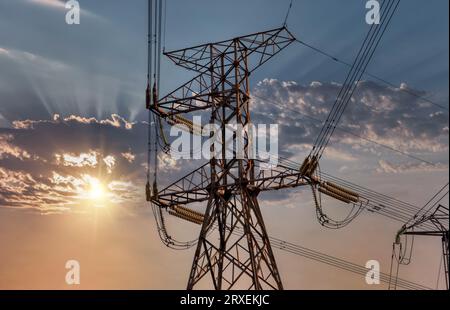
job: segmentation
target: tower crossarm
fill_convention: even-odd
[[[174,115],[209,109],[213,109],[218,106],[225,106],[232,110],[236,110],[236,100],[237,94],[241,95],[241,101],[245,102],[242,98],[246,98],[248,90],[242,87],[251,73],[296,40],[286,27],[276,29],[240,37],[225,41],[201,45],[196,47],[165,53],[174,63],[190,70],[198,72],[196,76],[173,91],[157,100],[156,104],[149,108],[162,117],[170,117]],[[242,86],[236,89],[236,85]]]
[[[209,163],[208,163],[195,170],[158,192],[158,195],[154,197],[153,202],[162,207],[175,204],[178,205],[184,205],[192,203],[207,201],[210,193],[211,186],[211,182],[209,170]],[[285,188],[290,188],[307,185],[307,181],[294,169],[278,167],[259,171],[253,180],[249,180],[258,191],[264,191],[275,190]],[[233,193],[237,190],[239,184],[237,179],[236,182],[228,183],[227,186],[221,185],[216,187],[216,190],[227,190]]]
[[[433,211],[422,215],[422,216],[414,218],[413,222],[403,227],[402,228],[399,233],[403,234],[432,235],[441,235],[449,232],[449,213],[448,208],[441,205],[438,205]]]
[[[152,197],[152,202],[161,207],[166,207],[170,205],[183,205],[208,200],[209,194],[208,189],[210,182],[209,163],[206,163],[180,179],[158,192],[156,196]]]
[[[262,168],[262,162],[255,159],[255,167],[259,167],[258,168],[253,179],[247,181],[255,191],[260,192],[299,187],[314,184],[325,189],[327,188],[327,184],[333,184],[344,190],[350,188],[356,192],[351,195],[357,195],[357,200],[349,203],[363,204],[368,212],[374,213],[400,221],[410,218],[418,207],[397,200],[377,193],[372,190],[363,187],[332,176],[323,172],[318,176],[311,178],[303,176],[297,169],[283,165],[281,162],[276,166]],[[210,168],[209,163],[207,163],[170,185],[158,192],[158,194],[152,201],[162,207],[173,205],[184,205],[208,201],[211,194],[211,187]],[[239,187],[239,179],[234,182],[228,182],[227,185],[216,185],[214,190],[221,191],[227,191],[231,194],[235,194]],[[441,230],[441,227],[430,221],[420,221],[422,225],[415,225],[416,229],[419,227],[423,229],[432,230]],[[438,222],[448,221],[448,214],[446,217],[436,212],[435,215],[440,221]],[[411,207],[410,212],[403,209],[398,209],[399,205]],[[235,165],[229,167],[231,170]]]
[[[305,179],[303,175],[300,174],[298,170],[291,168],[280,166],[273,167],[269,167],[261,168],[261,162],[256,161],[255,166],[259,164],[260,168],[258,172],[255,177],[254,184],[256,188],[260,191],[266,191],[282,189],[287,188],[293,188],[301,186],[308,185],[308,180]]]
[[[223,56],[225,59],[224,68],[226,70],[233,66],[235,62],[234,52],[240,53],[240,61],[245,57],[249,57],[249,71],[252,72],[294,41],[295,38],[286,27],[282,27],[266,31],[259,32],[219,42],[205,44],[163,53],[167,57],[177,65],[187,69],[199,72],[205,72],[210,71],[219,64]],[[238,49],[235,48],[237,42]]]

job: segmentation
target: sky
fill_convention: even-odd
[[[160,243],[150,207],[144,200],[147,129],[145,105],[147,29],[147,1],[81,0],[81,25],[66,25],[64,0],[0,0],[0,246],[1,250],[0,289],[184,289],[194,251],[172,251]],[[331,174],[420,207],[448,181],[448,101],[449,95],[448,0],[403,0],[366,71],[392,82],[392,87],[365,76],[343,117],[340,125],[348,132],[336,131],[321,163],[321,168]],[[322,125],[302,115],[325,120],[349,69],[296,42],[251,75],[252,120],[279,124],[279,152],[283,156],[302,163]],[[389,272],[392,241],[402,223],[365,211],[347,227],[337,231],[324,228],[316,221],[311,192],[307,188],[261,194],[260,203],[270,235],[363,265],[370,259],[380,260],[382,272]],[[243,1],[167,0],[165,47],[167,51],[281,27],[290,1],[249,0]],[[287,26],[294,36],[347,62],[352,62],[369,27],[365,22],[365,0],[294,0]],[[381,289],[385,286],[367,286],[363,277],[274,249],[285,289]],[[444,288],[443,276],[437,281],[440,265],[440,240],[416,238],[413,263],[401,269],[400,277],[434,288]],[[161,155],[160,168],[161,187],[188,173],[203,162],[177,160]],[[167,93],[188,80],[193,74],[163,59],[160,93]],[[196,237],[200,227],[168,218],[168,224],[173,234],[187,239]],[[81,285],[71,287],[65,283],[65,262],[71,259],[79,260],[81,268]],[[326,211],[338,217],[346,214],[345,206],[331,199],[326,206]],[[441,107],[410,95],[408,90],[432,101]],[[348,131],[379,143],[374,144],[351,135]],[[412,155],[404,156],[378,144]],[[441,203],[448,206],[448,195]]]

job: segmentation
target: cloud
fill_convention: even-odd
[[[57,164],[61,164],[65,166],[72,167],[95,167],[97,164],[97,154],[95,151],[91,151],[88,153],[82,153],[78,155],[68,154],[55,154]]]
[[[8,48],[0,46],[0,57],[6,57],[10,61],[21,65],[27,67],[28,71],[33,71],[34,69],[47,70],[54,73],[60,71],[69,69],[70,67],[66,64],[56,60],[47,58],[31,52]]]
[[[117,113],[103,118],[71,114],[63,115],[59,112],[46,119],[25,119],[12,121],[12,128],[0,128],[0,166],[2,170],[2,181],[0,189],[0,206],[45,212],[81,212],[89,203],[87,193],[92,180],[98,180],[110,202],[130,206],[144,204],[143,189],[146,182],[148,135],[148,123],[140,121],[131,122]],[[396,89],[386,88],[373,83],[362,83],[353,102],[344,114],[341,125],[347,130],[409,152],[421,152],[443,162],[448,160],[448,126],[445,113],[419,101],[415,101]],[[275,80],[263,80],[254,91],[257,96],[252,103],[253,123],[280,123],[279,154],[301,162],[309,151],[322,125],[288,110],[293,109],[319,119],[325,119],[339,89],[338,84],[316,82],[306,85]],[[403,161],[399,163],[383,157],[383,152],[375,146],[342,132],[336,131],[323,159],[337,168],[340,172],[351,173],[357,164],[367,170],[388,173],[430,171],[448,169],[447,165],[441,164],[434,167]],[[176,161],[164,153],[159,153],[159,164],[158,187],[162,188],[199,166],[199,161]],[[278,103],[279,107],[257,98],[264,97]],[[366,161],[368,157],[376,157],[370,167]]]
[[[67,7],[66,9],[66,3],[69,1],[55,0],[28,0],[28,3],[45,8],[54,9],[61,11],[68,11]],[[100,20],[104,20],[104,18],[90,11],[83,9],[81,3],[80,4],[80,16],[86,16],[92,18],[94,18]]]
[[[122,157],[126,159],[129,163],[131,163],[135,160],[136,156],[136,155],[128,151],[126,152],[121,153]]]
[[[356,156],[357,152],[364,153],[384,150],[355,136],[359,135],[396,149],[413,154],[432,155],[438,154],[445,155],[448,151],[448,114],[432,105],[406,93],[400,89],[407,87],[404,83],[398,88],[385,87],[373,82],[361,82],[355,94],[342,117],[339,126],[342,130],[335,130],[331,140],[331,145],[336,148],[331,155],[336,155],[336,151],[344,149],[352,151],[352,157]],[[274,123],[280,124],[280,148],[287,150],[286,146],[294,144],[313,144],[320,131],[341,86],[336,83],[313,82],[308,85],[301,85],[295,82],[285,82],[274,79],[265,79],[257,84],[253,92],[253,122]],[[414,89],[414,93],[425,94]]]
[[[64,19],[65,14],[64,1],[39,1],[21,0],[11,2],[7,10],[1,10],[0,19],[2,25],[0,35],[4,38],[0,43],[0,67],[2,71],[0,78],[0,126],[10,126],[14,120],[30,119],[37,120],[50,119],[54,114],[92,116],[103,118],[115,113],[132,120],[139,116],[144,120],[141,80],[143,70],[139,58],[145,54],[144,49],[131,52],[129,46],[134,46],[139,43],[138,37],[127,37],[128,29],[108,23],[99,23],[97,19],[83,18],[86,9],[96,10],[97,4],[86,1],[80,1],[82,10],[80,26],[66,26]],[[112,31],[126,37],[128,41],[117,40],[108,35]],[[126,63],[121,60],[136,56],[135,61]],[[105,38],[100,45],[97,38]],[[18,19],[29,22],[25,23],[17,23]],[[47,39],[42,45],[42,37]]]
[[[138,200],[138,203],[142,192],[142,188],[130,181],[113,181],[108,184],[108,188],[111,193],[110,200],[114,203],[127,203]]]
[[[0,134],[0,159],[10,156],[23,160],[28,159],[32,156],[26,151],[10,143],[13,139],[13,135],[9,134]]]
[[[394,174],[412,172],[426,172],[441,171],[445,171],[449,169],[448,164],[438,163],[433,165],[422,162],[420,163],[410,163],[394,164],[384,160],[378,160],[379,167],[375,170],[379,173],[383,173]]]
[[[10,55],[9,54],[9,51],[7,49],[3,48],[0,47],[0,54],[2,54],[6,56]]]
[[[122,117],[116,114],[112,114],[110,119],[97,120],[96,118],[92,117],[89,118],[72,115],[63,119],[64,122],[77,122],[87,124],[105,124],[113,126],[119,128],[132,129],[134,123],[126,121],[123,117]]]
[[[24,210],[34,210],[45,214],[54,212],[55,210],[61,212],[68,210],[67,205],[70,201],[66,195],[57,188],[52,188],[46,180],[39,177],[32,176],[30,173],[19,171],[15,171],[0,167],[0,206],[10,208],[14,208]]]
[[[48,120],[28,120],[30,119],[22,120],[17,120],[12,122],[15,129],[33,129],[35,125],[48,123],[46,124],[72,124],[76,123],[83,124],[108,125],[118,128],[132,129],[134,122],[129,122],[122,117],[116,114],[112,114],[110,118],[102,119],[99,120],[94,117],[83,117],[75,115],[71,115],[62,119],[59,114],[54,114],[52,121]]]
[[[112,173],[112,171],[116,163],[115,157],[111,155],[109,155],[103,158],[103,162],[106,164],[108,173]]]
[[[349,152],[345,150],[331,146],[325,149],[324,156],[329,160],[333,160],[337,161],[352,162],[359,159]],[[299,144],[293,143],[282,148],[288,151],[288,153],[295,154],[293,160],[301,162],[304,158],[305,154],[308,154],[312,148],[312,144],[308,143],[301,143]]]
[[[178,170],[179,171],[181,169],[180,162],[173,158],[171,155],[163,153],[161,153],[158,155],[159,161],[159,168],[166,171],[174,171]]]
[[[357,157],[356,157],[350,153],[336,148],[331,146],[332,147],[327,147],[324,152],[324,156],[328,159],[331,159],[344,161],[348,161],[352,162],[357,160]]]
[[[143,187],[145,183],[145,171],[140,165],[146,161],[146,143],[147,125],[143,123],[132,123],[117,115],[112,115],[108,118],[100,119],[70,115],[66,117],[55,115],[51,120],[29,120],[13,121],[13,128],[0,128],[0,163],[2,180],[0,184],[0,206],[25,210],[33,210],[44,214],[66,212],[82,212],[95,202],[90,201],[92,191],[91,187],[103,188],[105,199],[112,204],[124,203],[128,206],[143,204]],[[172,166],[166,158],[163,164],[166,168]]]
[[[30,3],[46,7],[62,9],[65,9],[65,3],[61,1],[57,0],[28,0]]]

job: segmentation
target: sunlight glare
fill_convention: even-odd
[[[92,200],[100,200],[104,198],[105,196],[104,188],[98,179],[93,178],[88,182],[90,182],[89,187],[90,185],[89,192],[89,198]]]

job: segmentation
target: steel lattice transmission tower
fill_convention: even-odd
[[[160,117],[171,123],[182,123],[189,126],[189,121],[181,116],[194,111],[207,110],[212,124],[216,124],[220,127],[222,135],[222,156],[214,157],[206,164],[151,197],[152,202],[162,208],[172,209],[194,202],[207,202],[197,246],[187,287],[189,289],[200,286],[203,281],[217,289],[227,289],[247,287],[251,289],[283,289],[282,282],[271,247],[258,200],[259,191],[285,187],[285,179],[295,176],[289,181],[298,186],[301,181],[298,172],[283,170],[266,177],[263,172],[255,172],[255,160],[250,158],[248,137],[244,137],[243,158],[226,159],[225,132],[227,125],[233,123],[244,127],[251,122],[250,103],[249,78],[252,72],[293,42],[295,38],[284,26],[282,28],[272,30],[235,38],[230,40],[207,44],[165,53],[175,64],[199,73],[196,77],[153,104],[150,109]],[[215,234],[210,232],[216,228]]]
[[[449,245],[450,234],[449,236],[449,208],[439,204],[426,212],[414,216],[413,220],[404,225],[398,232],[396,236],[396,240],[393,246],[393,257],[396,255],[395,246],[402,246],[401,241],[401,236],[418,236],[441,237],[443,267],[445,279],[446,289],[449,290],[449,262],[450,258]],[[393,271],[398,274],[399,265],[408,265],[411,260],[411,254],[407,257],[402,257],[402,252],[399,250],[399,256],[395,261],[391,262],[391,279]],[[389,281],[389,289],[396,289],[397,283],[397,278],[395,275],[394,279]],[[447,192],[444,196],[448,194],[448,190]]]

